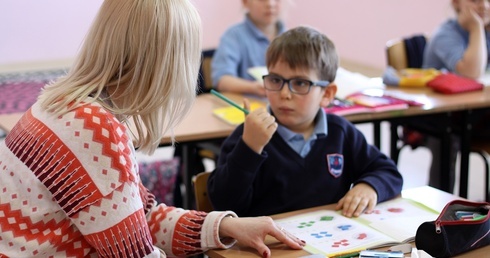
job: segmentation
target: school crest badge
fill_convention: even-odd
[[[341,154],[327,154],[326,156],[328,167],[329,173],[336,178],[337,178],[340,176],[341,176],[343,169],[343,155]]]

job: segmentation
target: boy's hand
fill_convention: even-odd
[[[342,214],[347,217],[358,217],[364,212],[368,213],[372,212],[374,208],[377,203],[377,194],[375,190],[369,185],[365,183],[359,183],[349,190],[343,198],[337,203],[336,210],[342,209]]]
[[[461,1],[460,4],[460,10],[458,14],[458,23],[459,23],[461,27],[470,32],[478,30],[484,26],[484,24],[482,18],[474,11],[475,9],[472,5],[474,4],[469,1]]]
[[[245,143],[254,151],[259,154],[260,154],[265,146],[271,139],[278,126],[275,121],[275,117],[268,113],[265,108],[261,108],[253,111],[245,117],[244,130],[242,138]],[[248,99],[244,99],[244,105],[247,110],[250,110],[250,104]]]

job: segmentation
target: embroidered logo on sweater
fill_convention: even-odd
[[[337,178],[340,176],[341,176],[343,168],[343,155],[341,154],[327,154],[326,157],[328,165],[329,173],[336,178]]]

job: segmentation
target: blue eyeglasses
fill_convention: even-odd
[[[328,81],[320,81],[314,82],[309,80],[296,78],[286,79],[276,75],[264,75],[263,77],[265,89],[271,91],[281,91],[286,82],[290,91],[295,94],[304,95],[308,94],[310,90],[311,86],[327,87],[331,83]]]

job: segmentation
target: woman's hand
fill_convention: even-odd
[[[219,231],[220,237],[230,237],[236,240],[242,244],[256,249],[264,258],[272,256],[270,250],[264,243],[265,235],[271,235],[291,248],[296,249],[302,249],[305,244],[305,242],[289,234],[278,227],[270,217],[259,217],[239,218],[225,217],[221,222]]]
[[[369,185],[365,183],[360,183],[355,185],[352,189],[350,189],[342,199],[340,199],[336,206],[336,210],[342,209],[342,214],[347,217],[356,217],[360,216],[364,212],[371,213],[377,203],[377,194],[375,190]]]
[[[278,125],[275,120],[275,117],[268,113],[265,108],[260,108],[253,111],[245,117],[244,130],[242,138],[245,143],[254,151],[259,154],[260,154],[265,146],[270,140],[277,129]],[[244,105],[247,110],[250,110],[250,104],[248,100],[244,98]]]

